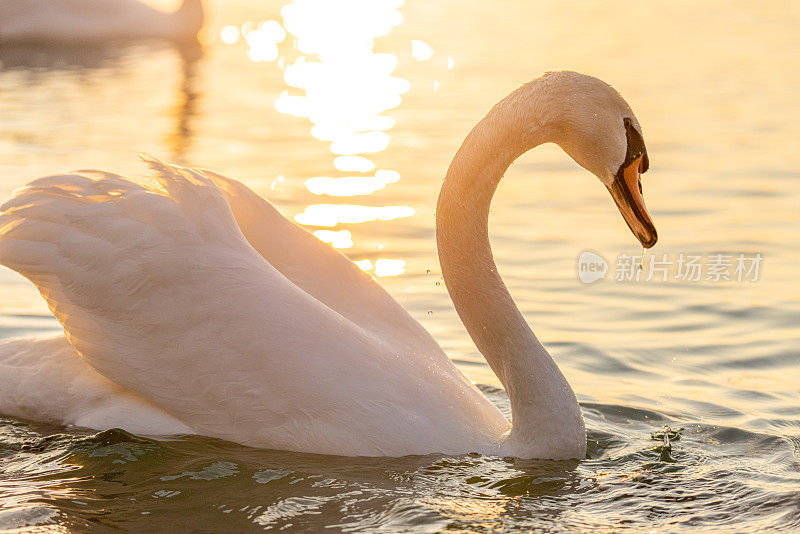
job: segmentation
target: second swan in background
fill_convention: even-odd
[[[175,12],[163,12],[137,0],[9,0],[0,2],[0,44],[12,44],[36,42],[43,43],[88,43],[102,41],[121,41],[139,39],[164,39],[182,42],[196,40],[198,31],[202,28],[204,16],[202,0],[184,0]]]

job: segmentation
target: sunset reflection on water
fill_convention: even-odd
[[[369,195],[399,181],[402,176],[394,169],[378,168],[372,158],[390,145],[389,132],[397,121],[384,113],[399,106],[410,87],[408,80],[393,75],[399,60],[394,53],[374,53],[374,40],[390,33],[404,19],[398,10],[403,0],[350,1],[333,4],[325,0],[298,0],[281,8],[283,24],[274,20],[246,23],[240,28],[226,26],[221,30],[220,38],[224,44],[236,44],[242,34],[248,46],[248,57],[255,62],[279,60],[287,88],[275,99],[275,109],[281,113],[306,119],[312,124],[310,135],[328,144],[333,158],[329,176],[315,176],[304,180],[308,192],[325,197],[356,197]],[[380,206],[345,203],[311,204],[294,217],[295,221],[310,228],[318,238],[340,249],[352,249],[359,233],[357,225],[379,220],[385,221],[414,215],[414,209],[408,206]],[[371,260],[354,258],[358,265],[380,277],[403,274],[405,261],[378,257]],[[433,49],[422,41],[413,40],[411,55],[421,62],[433,56]],[[279,46],[289,35],[291,42],[293,59],[290,63],[279,53]],[[335,230],[341,224],[352,225],[347,229]],[[316,226],[333,230],[315,230]]]
[[[374,460],[309,458],[195,440],[140,444],[114,434],[83,442],[75,429],[41,429],[24,421],[9,421],[1,433],[9,463],[18,466],[16,486],[26,488],[36,476],[73,481],[63,459],[84,466],[82,495],[8,494],[9,505],[54,506],[65,515],[127,524],[149,517],[156,532],[182,524],[219,531],[246,531],[263,506],[287,514],[274,524],[317,532],[327,526],[356,530],[558,530],[580,532],[655,529],[670,531],[734,525],[753,531],[797,530],[799,393],[800,251],[800,178],[792,155],[800,135],[799,70],[795,68],[800,12],[785,2],[708,1],[512,2],[341,0],[206,0],[209,16],[200,47],[183,51],[167,43],[139,43],[74,51],[60,48],[0,49],[0,198],[37,177],[89,166],[141,177],[146,171],[135,153],[144,152],[181,164],[211,169],[241,181],[373,276],[440,344],[459,369],[507,414],[508,399],[459,320],[439,271],[433,221],[437,195],[450,160],[471,127],[510,90],[547,70],[570,69],[598,76],[620,90],[640,120],[652,165],[641,185],[661,238],[647,259],[693,254],[762,254],[764,267],[758,282],[615,281],[613,266],[607,279],[585,286],[575,276],[578,254],[590,249],[613,264],[621,254],[637,258],[642,252],[601,184],[551,144],[522,156],[507,172],[492,203],[489,231],[498,268],[523,316],[563,370],[584,408],[591,458],[567,467],[485,457]],[[4,338],[59,333],[60,328],[33,286],[5,268],[0,271],[0,335]],[[236,463],[239,473],[222,479],[165,481],[160,477],[201,470],[218,462]],[[686,429],[672,447],[672,462],[663,461],[662,425]],[[266,467],[288,475],[263,483],[252,474]],[[20,447],[52,432],[59,435],[35,450]],[[142,447],[143,456],[126,461],[125,447]],[[180,0],[152,0],[171,10]],[[162,500],[165,488],[182,493]]]

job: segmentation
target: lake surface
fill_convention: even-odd
[[[567,68],[600,76],[622,92],[643,125],[651,163],[642,185],[661,238],[639,271],[630,268],[642,253],[601,184],[551,145],[526,154],[509,170],[493,203],[491,230],[496,261],[521,310],[564,371],[582,403],[589,439],[588,459],[580,462],[546,462],[470,455],[389,459],[341,458],[258,450],[200,437],[154,440],[116,430],[97,432],[0,417],[0,528],[35,531],[106,530],[223,532],[262,529],[407,532],[532,530],[557,532],[796,531],[800,526],[800,175],[795,164],[800,132],[799,8],[794,2],[581,2],[331,1],[259,2],[211,0],[203,50],[180,50],[160,42],[92,48],[0,48],[0,198],[37,176],[78,168],[100,168],[132,175],[146,172],[135,153],[143,151],[173,162],[209,168],[241,180],[368,270],[436,337],[460,369],[508,413],[508,399],[460,323],[440,278],[433,233],[433,207],[448,161],[474,123],[501,97],[543,71]],[[60,329],[31,284],[5,268],[0,271],[0,338],[56,334]],[[587,285],[578,278],[579,255],[588,249],[607,261],[606,279]],[[686,275],[689,260],[702,269]]]

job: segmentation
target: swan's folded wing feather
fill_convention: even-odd
[[[218,185],[225,195],[244,236],[266,260],[299,287],[340,314],[387,342],[410,348],[433,363],[443,364],[446,356],[431,335],[385,290],[368,274],[362,270],[343,254],[282,215],[273,205],[242,183],[211,171],[199,170],[204,176]]]
[[[370,388],[381,387],[368,379],[391,372],[387,361],[397,355],[365,331],[291,282],[261,257],[243,236],[220,189],[199,173],[181,169],[159,174],[159,188],[137,184],[115,175],[87,172],[40,180],[21,190],[4,207],[0,227],[0,261],[33,281],[62,325],[72,346],[96,369],[112,381],[152,401],[199,432],[231,440],[265,446],[295,448],[299,428],[306,437],[310,428],[318,428],[322,444],[327,439],[342,441],[340,433],[352,431],[359,407],[352,408],[351,392],[338,383],[346,375],[370,398]]]

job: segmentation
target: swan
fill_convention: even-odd
[[[203,8],[201,0],[184,0],[176,11],[169,13],[158,10],[137,0],[13,0],[0,3],[0,43],[43,42],[71,42],[75,43],[155,38],[179,41],[195,40],[203,21]]]
[[[0,262],[28,278],[37,287],[65,331],[65,337],[14,340],[0,345],[0,414],[98,428],[120,427],[148,434],[197,433],[256,447],[348,456],[396,456],[433,453],[472,453],[547,459],[585,458],[585,426],[576,396],[555,362],[528,326],[498,274],[488,238],[488,213],[494,191],[508,166],[524,152],[543,143],[553,142],[606,185],[629,227],[644,247],[655,245],[657,234],[642,197],[640,175],[649,165],[640,125],[629,106],[609,84],[587,75],[568,71],[548,73],[520,87],[494,106],[467,136],[446,173],[436,208],[436,237],[444,281],[461,320],[509,395],[514,425],[458,370],[430,334],[373,279],[340,253],[281,215],[276,208],[241,183],[210,171],[177,167],[144,156],[155,177],[136,182],[116,174],[93,170],[40,178],[19,191],[3,205],[0,220]]]

